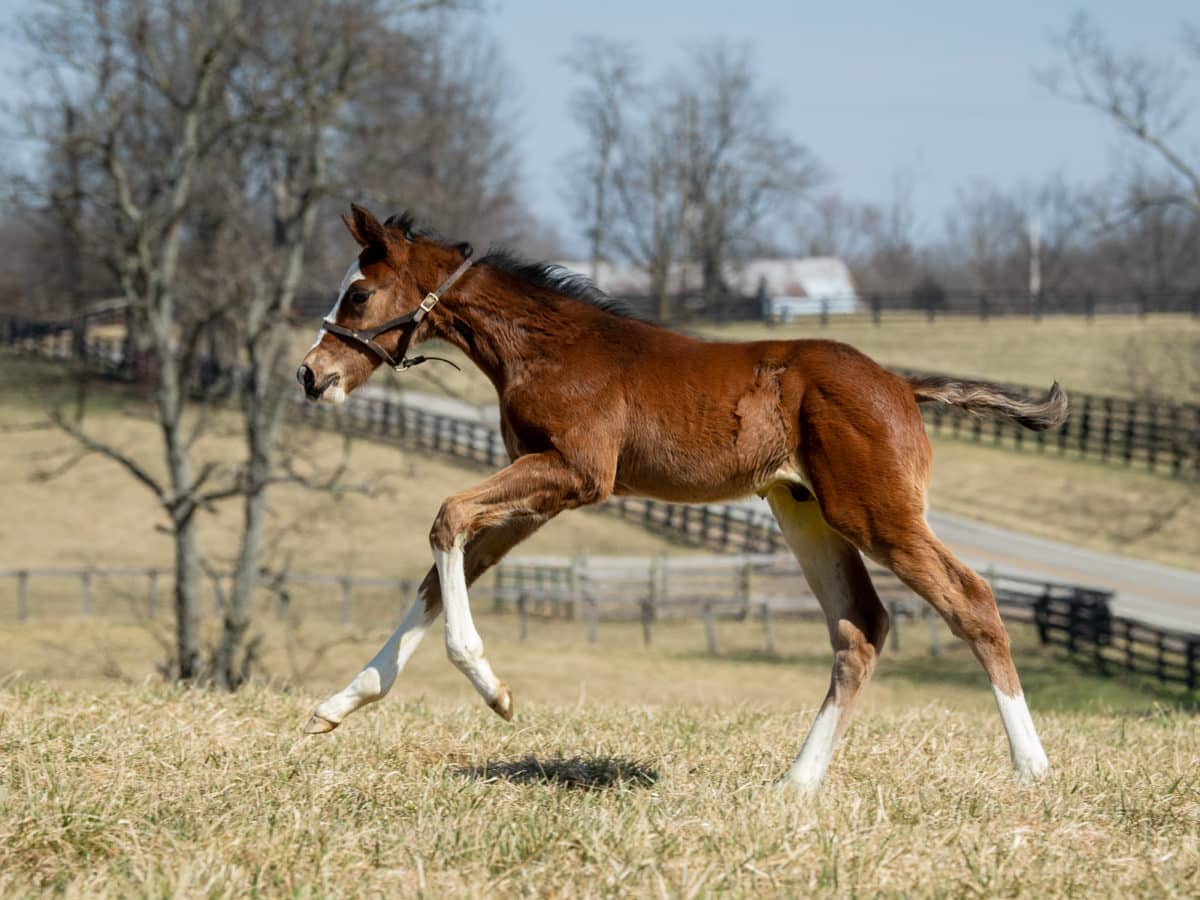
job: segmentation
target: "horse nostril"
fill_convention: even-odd
[[[307,365],[301,364],[296,373],[297,380],[307,393],[311,391],[315,383],[315,376],[312,370]]]

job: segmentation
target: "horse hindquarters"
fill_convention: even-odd
[[[955,635],[968,643],[990,679],[1008,738],[1017,775],[1027,781],[1044,773],[1049,766],[1027,708],[1010,650],[1010,642],[988,583],[954,556],[929,529],[925,516],[931,450],[917,405],[907,384],[897,378],[891,390],[880,390],[863,402],[871,414],[850,420],[844,411],[828,405],[806,418],[803,461],[826,522],[859,549],[890,570],[939,612]]]

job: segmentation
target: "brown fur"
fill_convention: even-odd
[[[492,380],[498,394],[503,438],[513,463],[478,486],[446,499],[429,535],[436,549],[467,539],[467,578],[472,581],[518,542],[559,512],[601,501],[615,492],[681,502],[710,502],[769,492],[777,516],[795,519],[785,532],[826,612],[835,657],[829,696],[842,707],[841,729],[883,646],[888,622],[857,551],[886,565],[937,609],[957,635],[968,641],[994,683],[1011,696],[1021,689],[989,586],[940,543],[924,522],[931,453],[917,401],[935,400],[1016,419],[1032,428],[1052,427],[1066,417],[1066,398],[1056,384],[1044,401],[1028,401],[992,384],[900,378],[848,345],[821,340],[708,343],[617,314],[501,266],[490,266],[486,258],[465,274],[420,327],[415,341],[438,337],[457,345]],[[357,206],[347,226],[363,248],[359,264],[375,294],[359,309],[344,303],[338,324],[366,328],[413,309],[462,260],[462,249],[383,225]],[[328,333],[304,359],[319,384],[333,374],[347,393],[366,381],[379,361],[366,351]],[[432,588],[426,602],[441,602]]]

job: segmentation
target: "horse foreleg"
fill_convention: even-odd
[[[588,477],[567,465],[557,451],[524,456],[474,489],[449,497],[443,504],[430,535],[446,616],[445,640],[448,659],[465,674],[490,707],[508,721],[513,716],[510,688],[497,677],[484,654],[483,642],[473,622],[468,599],[469,569],[485,570],[507,550],[560,511],[600,500],[606,492],[598,486],[600,480]]]
[[[416,600],[389,639],[346,688],[331,696],[317,707],[304,729],[305,733],[325,733],[337,727],[346,716],[365,705],[383,698],[391,688],[396,678],[442,609],[441,593],[436,569],[431,569],[423,581]]]
[[[438,567],[433,567],[423,581],[417,599],[400,625],[385,644],[348,686],[319,705],[304,729],[306,733],[323,733],[333,730],[348,715],[363,706],[381,699],[386,695],[420,642],[443,609],[443,595]],[[466,583],[471,584],[499,560],[510,549],[533,532],[541,522],[536,520],[523,520],[502,526],[494,526],[478,534],[467,543],[463,566]],[[511,701],[507,710],[511,716]]]

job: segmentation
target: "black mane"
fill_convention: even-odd
[[[610,314],[649,324],[654,324],[631,310],[627,305],[605,293],[588,277],[553,262],[533,262],[521,259],[506,249],[493,247],[475,264],[490,266],[544,291],[565,296],[584,302]],[[405,210],[386,219],[385,226],[401,231],[408,240],[418,237],[449,246],[453,243],[420,221],[417,215],[410,210]]]
[[[518,258],[507,250],[491,249],[479,262],[511,275],[536,288],[562,295],[587,303],[609,314],[642,322],[647,321],[632,311],[625,304],[605,293],[589,277],[552,262],[532,262]]]

